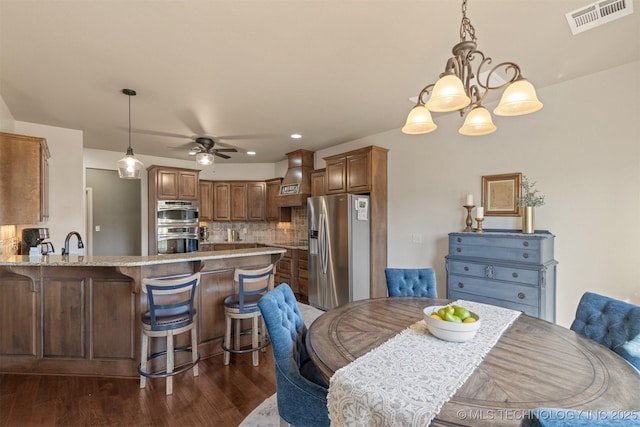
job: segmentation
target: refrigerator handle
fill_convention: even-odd
[[[326,275],[327,271],[327,260],[328,252],[327,237],[326,222],[326,218],[324,214],[320,214],[319,222],[318,239],[319,252],[320,264],[322,274]]]

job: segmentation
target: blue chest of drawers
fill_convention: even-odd
[[[447,283],[447,299],[463,299],[505,307],[521,311],[529,315],[555,323],[556,269],[557,262],[554,258],[554,235],[546,231],[538,231],[534,234],[525,234],[512,230],[487,230],[483,233],[459,232],[449,233],[449,253],[446,257]]]

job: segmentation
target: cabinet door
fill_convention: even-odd
[[[44,141],[41,148],[40,165],[41,180],[40,183],[41,184],[40,201],[40,221],[43,221],[49,219],[49,168],[48,159],[49,155],[48,149]]]
[[[209,181],[199,181],[199,217],[200,221],[213,221],[213,182]]]
[[[266,182],[266,220],[268,221],[291,222],[291,207],[279,207],[278,202],[280,188],[282,179],[281,178],[277,178],[267,181]]]
[[[347,167],[346,158],[340,158],[332,161],[328,161],[326,165],[326,194],[337,194],[346,192],[347,187],[346,183]]]
[[[231,187],[229,183],[219,182],[214,182],[213,186],[214,190],[214,221],[231,221]]]
[[[252,221],[264,221],[266,218],[266,196],[265,198],[266,184],[263,182],[252,182],[247,184],[247,220]]]
[[[326,195],[326,169],[316,170],[316,171],[312,172],[311,177],[311,196],[314,197]]]
[[[36,337],[39,323],[37,307],[40,303],[37,299],[41,295],[33,291],[34,283],[25,277],[9,276],[0,277],[0,332],[0,354],[4,356],[30,356],[35,357],[37,353]]]
[[[184,200],[198,200],[198,173],[191,171],[180,171],[178,175],[178,195],[179,199]]]
[[[162,199],[166,200],[177,199],[179,194],[178,189],[179,182],[178,177],[178,172],[174,170],[157,170],[157,193],[158,199]]]
[[[248,216],[247,201],[247,183],[231,183],[231,221],[246,221]]]
[[[202,272],[199,286],[198,287],[198,327],[199,345],[206,345],[208,342],[216,350],[211,353],[216,353],[221,351],[219,344],[214,342],[221,339],[224,335],[225,327],[224,298],[234,293],[233,284],[233,269],[224,271],[208,271]]]
[[[346,160],[347,164],[346,166],[347,172],[347,192],[351,193],[364,192],[370,191],[371,164],[370,159],[370,152],[356,155],[348,156]]]

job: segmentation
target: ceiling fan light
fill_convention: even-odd
[[[456,75],[448,74],[439,79],[434,86],[433,93],[425,106],[432,112],[449,112],[459,110],[464,108],[470,104],[471,100],[466,94],[462,81]]]
[[[196,155],[196,161],[198,164],[206,166],[214,163],[214,155],[209,153],[203,152],[201,152]]]
[[[519,79],[507,86],[502,96],[499,104],[494,110],[494,114],[501,116],[514,116],[532,113],[541,109],[543,105],[538,99],[534,86],[525,79]]]
[[[141,179],[141,175],[144,168],[144,164],[134,156],[132,148],[129,147],[127,151],[126,156],[117,161],[117,166],[119,177],[125,179]]]
[[[430,112],[424,105],[418,104],[410,111],[405,124],[402,129],[402,133],[415,135],[416,134],[423,134],[431,132],[437,129],[437,125],[433,121]]]
[[[493,124],[491,116],[488,110],[483,107],[479,106],[469,112],[462,127],[458,130],[460,134],[470,136],[478,136],[490,134],[496,131],[496,126]]]

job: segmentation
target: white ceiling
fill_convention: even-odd
[[[412,105],[408,98],[415,96],[425,84],[435,82],[459,36],[462,3],[454,0],[316,0],[124,1],[112,0],[0,0],[0,92],[15,120],[83,130],[85,147],[125,152],[128,142],[128,99],[120,90],[131,87],[139,93],[132,100],[132,144],[136,153],[186,159],[190,138],[205,135],[218,138],[217,147],[229,145],[241,150],[225,162],[242,163],[283,161],[287,152],[301,147],[315,150],[401,127]],[[633,0],[634,14],[573,37],[564,14],[592,2],[581,0],[468,0],[467,14],[476,30],[478,48],[497,62],[512,61],[520,65],[525,75],[538,89],[640,59],[640,0]],[[303,134],[301,141],[288,138],[294,131]],[[259,152],[253,159],[244,153],[247,149]]]

